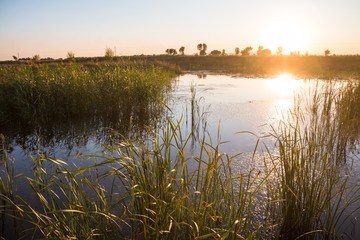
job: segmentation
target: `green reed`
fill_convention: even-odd
[[[212,238],[221,239],[256,238],[261,226],[254,226],[251,210],[253,206],[255,197],[260,185],[255,186],[254,179],[247,175],[239,175],[232,173],[230,165],[233,157],[220,153],[219,145],[215,145],[205,142],[205,135],[201,142],[199,155],[194,156],[186,153],[186,148],[191,136],[182,136],[180,123],[167,119],[165,127],[161,130],[149,129],[148,140],[132,140],[124,138],[112,146],[104,146],[108,150],[102,155],[94,158],[95,164],[89,167],[77,169],[72,168],[64,161],[44,156],[40,151],[32,158],[35,168],[33,177],[26,177],[34,196],[30,203],[20,196],[12,199],[2,192],[1,198],[5,203],[1,209],[11,207],[17,210],[14,214],[6,214],[12,218],[28,222],[32,227],[31,233],[37,232],[46,238],[68,239],[117,238],[168,239],[205,239]],[[105,187],[105,182],[112,183]],[[4,162],[9,161],[5,157]]]
[[[275,181],[268,184],[271,208],[278,230],[278,239],[312,239],[316,237],[323,239],[334,239],[340,237],[337,232],[345,223],[347,219],[344,213],[345,209],[359,200],[359,185],[348,184],[350,176],[344,171],[344,166],[351,163],[347,153],[353,145],[349,138],[358,139],[359,135],[354,135],[353,128],[359,128],[357,116],[359,112],[359,99],[352,95],[360,85],[356,83],[347,85],[346,87],[338,88],[331,84],[322,89],[317,88],[314,93],[310,104],[309,113],[297,106],[289,113],[288,120],[279,124],[272,135],[277,140],[276,145],[279,152],[279,156],[271,156],[271,165],[275,167]],[[347,108],[343,109],[345,104]]]
[[[1,121],[11,121],[12,119],[39,120],[80,116],[118,113],[125,110],[132,113],[135,105],[150,105],[155,102],[157,98],[161,98],[170,80],[174,75],[173,71],[159,64],[155,65],[143,62],[135,62],[129,63],[124,60],[123,62],[82,63],[65,63],[29,65],[23,64],[4,65],[0,67],[0,105]]]

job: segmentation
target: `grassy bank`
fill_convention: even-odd
[[[340,90],[330,86],[315,93],[309,110],[294,108],[286,121],[281,122],[270,135],[276,139],[275,154],[268,153],[264,161],[268,169],[265,174],[232,172],[232,162],[241,159],[241,155],[229,156],[221,151],[221,145],[215,145],[207,138],[203,137],[197,155],[191,155],[186,152],[189,141],[194,133],[184,136],[180,128],[181,124],[168,119],[162,129],[149,128],[147,138],[138,140],[124,138],[108,146],[102,154],[92,157],[94,165],[84,168],[74,168],[63,160],[51,158],[41,153],[41,149],[32,158],[34,165],[33,175],[24,179],[20,176],[14,176],[11,157],[7,155],[6,146],[2,150],[1,163],[2,173],[0,185],[1,195],[1,218],[16,219],[28,222],[32,228],[20,234],[31,236],[36,233],[45,238],[68,239],[217,239],[324,239],[351,238],[351,228],[343,234],[340,230],[356,220],[356,216],[347,215],[346,210],[351,206],[358,207],[360,185],[350,183],[351,177],[345,168],[352,165],[346,153],[358,142],[359,82],[353,82]],[[26,180],[32,190],[31,201],[16,193],[16,183]],[[254,211],[264,204],[268,204],[262,213]],[[267,198],[259,199],[260,191],[266,191]]]
[[[178,71],[212,71],[224,73],[237,73],[252,76],[267,77],[287,73],[301,77],[331,79],[360,79],[360,56],[357,55],[321,56],[257,56],[253,55],[249,56],[202,56],[178,55],[174,56],[168,55],[140,55],[138,56],[127,56],[113,58],[111,62],[147,62],[153,64],[160,64],[168,68],[172,68]],[[104,57],[77,57],[75,61],[82,64],[89,63],[99,63],[99,64],[110,61]],[[64,60],[44,60],[43,63],[69,63],[75,60],[66,59]],[[19,63],[12,61],[2,61],[0,65],[16,65]]]
[[[315,78],[317,77],[327,79],[339,78],[340,79],[360,79],[360,56],[273,56],[263,57],[255,56],[165,56],[131,57],[133,59],[141,59],[145,58],[151,61],[155,60],[162,61],[177,65],[184,71],[193,71],[206,70],[229,73],[238,73],[255,76],[271,76],[283,73],[287,73],[304,77]]]
[[[126,112],[133,116],[136,109],[144,111],[163,95],[170,83],[169,80],[175,75],[174,70],[160,63],[149,63],[142,61],[135,62],[125,61],[107,61],[99,63],[76,63],[20,64],[0,65],[0,122],[13,121],[24,119],[36,121],[40,120],[70,118],[70,117],[100,115],[114,115]]]

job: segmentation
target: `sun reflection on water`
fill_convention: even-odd
[[[280,96],[283,96],[288,97],[292,95],[294,91],[300,87],[301,83],[301,82],[295,79],[292,75],[288,74],[282,74],[277,77],[268,81],[269,86],[274,93]]]

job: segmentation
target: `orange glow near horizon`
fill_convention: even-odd
[[[288,17],[284,16],[271,21],[264,32],[263,40],[263,44],[264,48],[268,48],[275,54],[279,46],[283,46],[283,54],[289,54],[293,51],[297,52],[299,51],[303,53],[308,50],[308,32],[306,26],[296,18],[290,16]]]

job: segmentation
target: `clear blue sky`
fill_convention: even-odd
[[[265,0],[184,0],[180,1],[164,0],[24,0],[0,0],[0,60],[10,59],[19,53],[20,57],[32,57],[35,53],[43,57],[65,57],[68,51],[73,51],[76,56],[103,56],[106,47],[116,48],[117,55],[150,54],[164,53],[167,48],[179,48],[185,45],[185,54],[197,53],[196,44],[205,42],[208,46],[208,51],[225,49],[229,53],[233,53],[235,47],[244,48],[251,45],[255,50],[260,45],[275,51],[277,46],[283,45],[286,51],[308,51],[312,54],[322,54],[326,48],[337,54],[360,54],[360,0],[299,0],[295,1]]]

